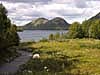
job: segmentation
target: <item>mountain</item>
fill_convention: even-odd
[[[40,27],[46,23],[47,21],[48,23],[48,19],[43,18],[39,18],[37,19],[36,19],[29,23],[24,26],[23,25],[23,29],[27,30],[30,29],[28,30],[33,29],[40,29]]]
[[[90,20],[96,19],[100,19],[100,11],[99,13],[89,19]]]
[[[46,28],[53,29],[58,29],[59,31],[59,29],[63,30],[64,29],[68,29],[69,25],[65,20],[59,17],[57,17],[55,18],[51,20],[50,20],[45,24]]]
[[[56,18],[49,20],[45,18],[40,18],[36,19],[29,23],[24,26],[23,27],[24,30],[63,30],[68,29],[69,25],[63,18],[57,17]]]

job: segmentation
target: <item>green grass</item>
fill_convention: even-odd
[[[33,49],[33,54],[36,51],[38,51],[40,54],[40,59],[36,60],[30,60],[26,66],[27,66],[27,70],[31,70],[32,72],[35,71],[35,73],[37,73],[37,72],[38,71],[38,73],[41,73],[41,74],[42,75],[55,75],[56,72],[57,74],[58,75],[67,75],[65,74],[72,75],[100,75],[100,40],[88,39],[67,39],[66,41],[60,42],[56,41],[42,42],[34,43],[27,46],[32,47],[36,50],[34,50]],[[43,68],[45,65],[49,67],[50,71],[49,72],[45,72],[48,74],[42,74],[43,73],[41,72],[45,73],[44,70]],[[37,63],[38,61],[40,64],[39,66]],[[38,70],[37,70],[36,71],[36,66],[38,69]],[[34,74],[35,75],[39,75],[39,74]],[[40,68],[41,68],[43,69],[40,70]],[[64,63],[64,68],[63,66]],[[32,66],[33,64],[33,68]],[[31,75],[30,73],[29,75]],[[37,62],[34,62],[35,61]],[[53,71],[53,74],[52,73]]]

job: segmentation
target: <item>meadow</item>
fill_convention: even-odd
[[[90,39],[66,39],[68,40],[60,41],[46,41],[34,43],[29,43],[22,46],[25,47],[23,46],[27,47],[25,46],[32,48],[33,48],[32,54],[33,52],[33,54],[37,53],[40,54],[40,58],[38,59],[32,59],[21,67],[25,67],[17,74],[20,75],[25,75],[23,74],[30,75],[100,75],[100,40]]]

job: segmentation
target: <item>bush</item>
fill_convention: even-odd
[[[49,39],[43,38],[38,42],[47,42],[48,40]]]
[[[83,38],[83,34],[81,26],[78,22],[74,22],[70,27],[68,33],[67,32],[67,37],[72,39],[77,38]]]

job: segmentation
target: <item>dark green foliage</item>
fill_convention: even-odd
[[[54,35],[52,34],[49,35],[49,40],[54,40]]]
[[[48,38],[50,40],[60,41],[64,41],[67,37],[66,34],[68,33],[61,33],[57,32],[56,34],[50,34]]]
[[[68,38],[82,38],[83,36],[83,34],[81,26],[78,22],[74,22],[70,27],[69,30],[68,34],[67,32]]]
[[[91,38],[100,39],[100,20],[94,20],[89,29],[89,37]]]
[[[38,42],[47,42],[48,40],[49,39],[43,38]]]
[[[86,38],[90,37],[89,36],[89,28],[91,25],[92,21],[90,20],[85,20],[84,22],[83,20],[82,26],[81,24],[82,28],[83,36]]]
[[[57,40],[61,39],[61,34],[59,33],[55,33],[57,34],[50,34],[49,36],[49,40]]]
[[[17,33],[17,30],[15,25],[12,25],[10,20],[7,16],[7,11],[5,7],[1,4],[0,5],[0,57],[3,58],[4,56],[5,59],[10,57],[8,57],[9,55],[7,54],[13,55],[12,54],[14,54],[14,52],[10,51],[12,50],[8,50],[8,48],[19,44],[19,37]],[[0,61],[1,62],[2,62],[2,58]],[[7,57],[5,56],[8,55]],[[11,53],[11,52],[13,53],[11,54]]]
[[[58,74],[56,75],[60,74],[58,75],[63,75],[59,73],[63,73],[64,75],[68,74],[63,70],[65,69],[74,68],[75,67],[72,60],[66,60],[68,59],[64,56],[63,56],[59,57],[61,56],[57,57],[59,56],[55,57],[52,55],[52,58],[40,59],[42,58],[38,59],[32,59],[26,64],[21,66],[22,68],[20,74],[24,75],[23,74],[23,72],[27,71],[25,72],[28,73],[28,71],[31,71],[33,75],[34,71],[36,73],[41,72],[45,73],[46,72],[51,75],[55,75],[56,72]],[[70,73],[70,72],[71,71],[67,72]],[[38,75],[37,73],[36,75]]]
[[[88,20],[83,22],[82,25],[82,31],[84,35],[84,38],[89,38],[100,39],[100,20],[98,19],[94,19],[92,20]]]
[[[23,26],[17,26],[17,30],[18,32],[22,32],[23,30]]]
[[[100,39],[100,20],[98,19],[95,20],[95,19],[91,20],[87,20],[83,21],[83,22],[80,26],[80,24],[76,22],[74,23],[70,26],[68,34],[67,33],[68,38],[89,38]]]
[[[9,41],[11,45],[18,45],[19,43],[19,37],[17,33],[17,29],[16,25],[13,24],[10,29],[9,31],[11,32],[8,32],[7,38],[8,36],[8,41]],[[12,39],[11,40],[11,38],[12,38]]]
[[[97,14],[97,15],[93,17],[88,20],[83,21],[81,25],[77,24],[79,23],[74,23],[70,26],[68,34],[69,39],[70,38],[89,38],[100,39],[100,13]],[[76,24],[76,25],[75,26],[75,24]]]
[[[11,23],[8,17],[7,16],[7,11],[5,7],[1,4],[0,5],[0,49],[3,49],[13,45],[18,45],[19,41],[19,38],[17,33],[16,26],[15,25],[11,25]]]

